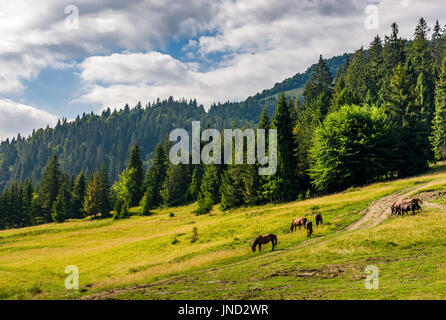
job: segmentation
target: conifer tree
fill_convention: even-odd
[[[203,177],[200,190],[198,197],[198,208],[196,212],[199,214],[203,214],[209,212],[212,208],[212,206],[221,200],[220,191],[219,189],[220,181],[219,173],[215,164],[210,164],[205,166]]]
[[[306,82],[303,95],[305,100],[304,101],[305,108],[311,108],[316,115],[321,121],[325,116],[328,111],[333,92],[332,83],[333,81],[331,73],[325,62],[321,54],[318,62],[315,66],[310,79]]]
[[[86,179],[83,170],[81,172],[76,179],[73,187],[72,200],[72,208],[73,218],[75,218],[79,219],[84,217],[84,212],[83,208],[84,206],[84,201],[86,190]]]
[[[101,217],[105,218],[109,216],[112,208],[111,206],[110,195],[110,188],[108,174],[105,164],[103,163],[98,174],[99,178],[99,186],[101,195],[100,206]]]
[[[290,108],[286,102],[284,94],[282,93],[279,98],[272,123],[272,128],[277,130],[277,170],[274,175],[270,176],[270,180],[275,180],[274,184],[269,182],[269,186],[274,186],[275,189],[272,191],[273,197],[276,201],[288,201],[294,199],[299,186],[296,180],[297,163],[295,155],[296,149],[296,142],[293,135],[293,125],[290,113]]]
[[[63,182],[59,190],[59,192],[57,196],[55,201],[53,203],[51,214],[52,218],[54,222],[64,222],[67,217],[69,216],[70,206],[70,201],[69,190],[67,185],[66,182]]]
[[[444,58],[442,64],[441,72],[438,81],[436,85],[435,100],[435,115],[433,123],[433,134],[431,139],[436,160],[446,160],[446,58]]]
[[[56,198],[59,193],[59,189],[62,183],[62,174],[58,160],[57,156],[54,154],[45,170],[42,181],[41,189],[40,194],[42,199],[43,207],[45,211],[45,219],[49,222],[51,218],[50,215],[53,204]]]
[[[155,155],[153,159],[152,164],[148,171],[146,184],[147,188],[144,196],[143,201],[148,210],[156,207],[162,204],[162,200],[161,192],[164,182],[166,178],[167,165],[167,161],[165,153],[163,147],[159,143],[155,150]]]
[[[101,184],[100,177],[98,173],[94,173],[89,180],[86,191],[84,202],[84,211],[87,216],[95,217],[101,213],[101,203],[102,199]]]
[[[133,207],[138,206],[142,198],[144,191],[143,187],[144,183],[144,172],[143,163],[141,159],[141,154],[140,149],[138,143],[135,143],[130,153],[127,169],[132,169],[130,177],[129,175],[128,186],[130,197],[129,202],[129,206]]]

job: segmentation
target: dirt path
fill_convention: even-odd
[[[379,199],[375,201],[370,204],[365,215],[359,220],[347,227],[346,230],[355,230],[361,228],[369,228],[377,225],[380,223],[390,215],[390,208],[393,203],[398,200],[402,200],[409,197],[412,193],[416,192],[436,183],[436,181],[432,181],[430,182],[416,187],[404,189],[398,192],[385,197]],[[424,202],[426,205],[431,206],[440,207],[430,203]]]

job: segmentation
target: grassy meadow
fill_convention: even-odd
[[[446,298],[446,213],[439,207],[426,207],[419,215],[402,218],[388,218],[381,224],[372,228],[346,231],[347,227],[362,217],[370,203],[391,194],[425,185],[427,189],[446,190],[446,166],[435,166],[426,174],[411,178],[375,184],[361,188],[352,188],[342,193],[283,204],[273,204],[222,211],[216,206],[210,214],[198,216],[194,214],[195,204],[180,207],[155,210],[150,217],[133,216],[124,220],[73,220],[60,224],[50,224],[14,230],[0,231],[0,299],[73,299],[80,298],[153,299],[385,299]],[[307,216],[314,222],[314,212],[321,212],[324,218],[322,227],[314,227],[314,237],[307,239],[305,230],[289,233],[290,222],[296,217]],[[270,252],[270,244],[262,246],[262,252],[251,253],[250,241],[260,234],[275,233],[278,237],[278,250]],[[364,285],[366,265],[378,266],[380,286],[378,290],[365,290]],[[66,290],[64,283],[67,276],[64,271],[70,264],[79,268],[79,290]],[[195,227],[197,231],[197,237],[192,236]]]

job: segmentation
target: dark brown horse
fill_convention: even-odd
[[[272,250],[274,250],[274,249],[277,244],[277,236],[273,234],[269,234],[264,236],[260,235],[255,239],[252,245],[252,251],[254,252],[256,251],[256,247],[258,244],[259,248],[259,251],[261,251],[261,245],[270,242],[272,242]]]
[[[311,221],[307,221],[305,227],[307,231],[307,237],[311,237],[311,236],[313,232],[312,223]]]
[[[320,226],[318,225],[323,223],[323,221],[321,213],[317,213],[315,216],[315,217],[316,226]]]
[[[298,218],[294,219],[290,228],[291,233],[297,229],[297,227],[301,228],[301,226],[305,228],[305,225],[307,221],[307,218],[303,217],[302,218]]]

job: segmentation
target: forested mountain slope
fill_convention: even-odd
[[[40,181],[45,167],[54,153],[58,155],[65,173],[76,175],[82,170],[88,173],[98,169],[102,162],[104,162],[112,180],[116,179],[125,166],[131,146],[137,141],[141,147],[144,160],[147,165],[156,145],[164,140],[167,134],[174,128],[190,128],[192,120],[201,120],[203,127],[207,122],[217,129],[247,126],[254,126],[258,122],[261,110],[265,107],[271,116],[274,112],[279,92],[300,92],[314,69],[313,65],[304,73],[298,74],[277,84],[271,89],[265,90],[242,102],[229,102],[211,106],[209,113],[195,101],[177,101],[172,98],[167,100],[150,103],[144,107],[140,104],[133,108],[127,106],[122,110],[116,111],[106,110],[101,115],[85,114],[72,122],[62,119],[56,127],[36,130],[29,138],[19,137],[1,142],[0,147],[0,191],[7,184],[16,180],[22,181],[29,177],[33,183]],[[326,60],[332,74],[345,62],[347,54]],[[292,99],[297,98],[291,94]]]

